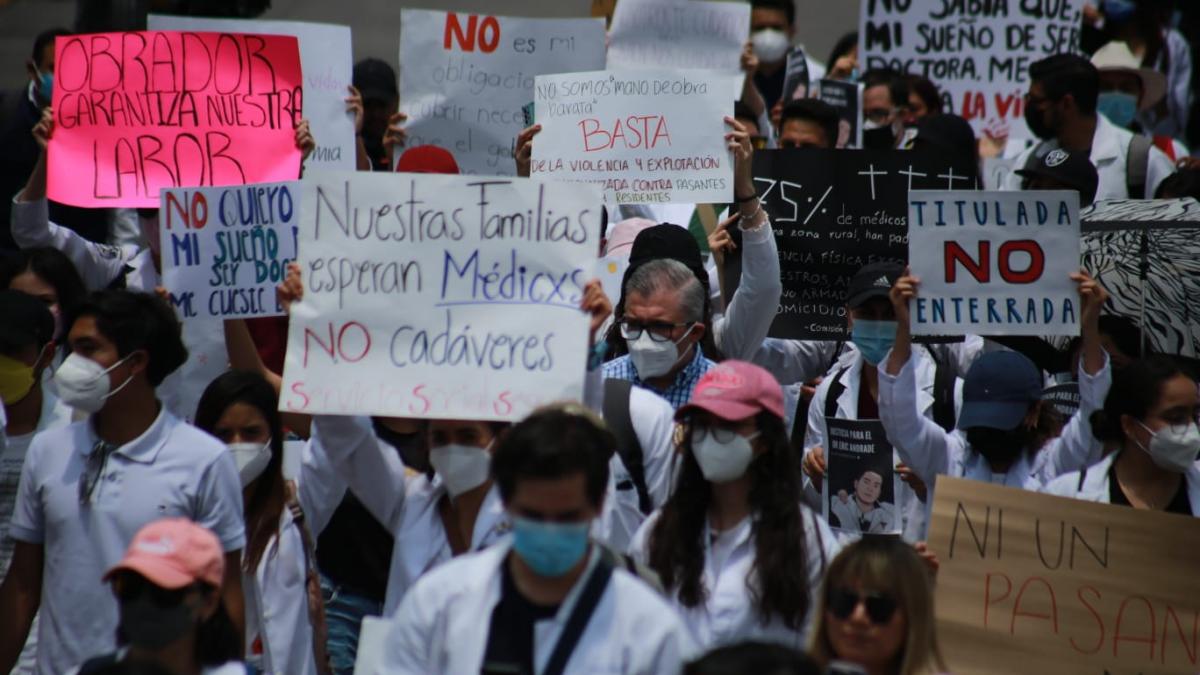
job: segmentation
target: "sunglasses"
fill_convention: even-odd
[[[843,588],[830,590],[827,599],[827,609],[840,620],[846,620],[853,614],[860,602],[864,604],[868,616],[871,622],[877,625],[886,624],[891,618],[897,607],[896,601],[891,596],[880,594],[873,594],[861,595],[849,589]]]

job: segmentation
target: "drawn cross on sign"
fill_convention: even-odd
[[[888,172],[884,171],[876,171],[873,162],[869,167],[867,171],[859,171],[857,175],[864,175],[870,177],[871,191],[871,198],[873,202],[876,198],[876,189],[875,176],[886,176]]]
[[[902,169],[897,172],[908,177],[907,188],[910,192],[912,189],[913,177],[925,177],[929,174],[922,172],[913,170],[913,166],[910,163],[906,169]]]
[[[953,167],[949,167],[946,174],[937,174],[937,178],[947,178],[947,190],[954,190],[954,182],[957,178],[965,181],[969,181],[972,179],[968,176],[961,176],[954,173]]]

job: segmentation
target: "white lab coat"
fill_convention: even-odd
[[[1164,31],[1166,54],[1160,54],[1158,60],[1150,67],[1164,73],[1167,80],[1166,106],[1168,113],[1164,116],[1160,116],[1156,108],[1142,113],[1137,117],[1143,126],[1153,134],[1181,138],[1186,134],[1192,99],[1191,83],[1193,66],[1191,50],[1187,40],[1178,30],[1171,28]]]
[[[705,544],[705,560],[702,583],[708,594],[706,602],[701,606],[689,608],[681,605],[676,592],[671,593],[672,603],[702,648],[706,650],[747,640],[760,640],[783,645],[798,650],[805,650],[812,625],[813,610],[826,567],[839,550],[838,542],[819,514],[800,504],[806,560],[796,562],[803,570],[810,592],[810,608],[803,625],[798,631],[788,627],[775,615],[764,625],[747,585],[755,560],[755,543],[751,532],[752,526],[751,517],[747,517],[737,526],[718,535],[715,541],[706,521],[703,537]],[[649,556],[649,538],[661,512],[655,511],[635,536],[629,552],[636,560],[646,564]]]
[[[715,344],[727,358],[749,360],[759,348],[777,314],[782,291],[781,273],[776,241],[769,220],[757,229],[742,230],[742,270],[738,288],[722,316],[714,320],[712,329]]]
[[[837,402],[837,419],[857,420],[859,393],[863,360],[856,350],[853,358],[833,371],[817,388],[808,410],[807,428],[804,443],[805,455],[817,446],[827,451],[826,399],[838,369],[847,368],[841,379],[844,389]],[[927,529],[926,506],[907,483],[898,480],[897,498],[900,506],[903,537],[913,542],[924,540]],[[937,364],[924,349],[916,348],[914,354],[916,358],[917,408],[924,417],[932,419]],[[814,504],[822,504],[822,496],[806,474],[803,481],[807,499]],[[961,381],[955,381],[955,418],[961,406]],[[898,452],[894,452],[894,461],[898,463],[902,461]]]
[[[408,593],[390,622],[383,662],[365,670],[365,675],[388,674],[435,675],[479,672],[486,649],[491,615],[500,598],[502,570],[512,546],[507,538],[499,544],[478,553],[461,556],[426,575]],[[621,568],[615,569],[564,670],[568,675],[595,673],[637,675],[671,675],[679,673],[684,662],[698,656],[696,644],[670,605],[642,581]],[[593,545],[587,570],[568,594],[555,617],[534,625],[534,654],[535,672],[542,672],[585,583],[600,558],[598,549]]]
[[[1128,148],[1134,132],[1116,126],[1103,115],[1098,114],[1096,130],[1092,142],[1090,158],[1099,175],[1099,183],[1095,200],[1116,199],[1142,199],[1143,195],[1128,195],[1127,166]],[[1152,197],[1163,179],[1175,171],[1175,167],[1163,152],[1155,148],[1151,148],[1147,167],[1146,194]],[[1005,180],[1003,190],[1020,191],[1023,178],[1014,172]],[[1031,153],[1036,150],[1036,145],[1019,154],[1014,163],[1015,171],[1024,167]]]
[[[313,419],[313,441],[327,457],[355,495],[395,539],[384,606],[384,615],[389,616],[396,611],[405,593],[422,575],[453,557],[436,504],[447,491],[439,478],[432,481],[423,474],[408,474],[397,451],[378,440],[368,417],[317,416]],[[511,529],[497,489],[494,485],[482,502],[474,527],[469,550],[476,551],[491,545]]]
[[[1077,471],[1060,476],[1046,485],[1042,491],[1052,495],[1102,503],[1110,503],[1109,475],[1118,453],[1112,453],[1101,461],[1081,471]],[[1184,473],[1191,510],[1195,517],[1200,517],[1200,462],[1196,462]]]
[[[255,662],[264,675],[316,674],[316,667],[313,655],[313,628],[309,618],[308,607],[306,558],[300,528],[286,506],[281,515],[278,534],[269,542],[253,574],[242,573],[245,602],[247,662]],[[347,488],[326,459],[310,441],[304,445],[297,487],[298,500],[304,512],[305,522],[314,540],[328,523]],[[261,661],[251,654],[255,637],[263,641]]]
[[[947,432],[916,410],[915,359],[910,358],[896,376],[889,375],[882,367],[879,372],[879,404],[881,421],[900,457],[928,486],[927,507],[933,503],[937,476],[944,475],[988,482],[1000,482],[983,456],[970,448],[962,431]],[[1091,432],[1090,414],[1101,407],[1111,385],[1111,371],[1107,354],[1104,365],[1094,376],[1080,371],[1080,410],[1063,429],[1060,436],[1051,440],[1036,453],[1023,452],[1002,478],[1002,485],[1035,491],[1059,475],[1077,470],[1099,459],[1102,448]]]

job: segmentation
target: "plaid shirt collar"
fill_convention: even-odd
[[[716,364],[704,356],[700,346],[696,345],[693,358],[684,369],[678,373],[673,383],[664,390],[658,390],[640,379],[630,358],[626,355],[604,364],[604,377],[608,379],[621,379],[630,381],[637,386],[647,389],[664,398],[677,410],[688,402],[699,379]]]

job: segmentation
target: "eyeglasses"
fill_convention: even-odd
[[[178,606],[185,600],[187,593],[191,590],[200,588],[200,584],[194,583],[179,589],[169,589],[163,588],[150,581],[138,573],[129,571],[122,574],[114,587],[115,593],[120,602],[129,602],[147,595],[152,603],[156,606],[164,608]]]
[[[890,117],[894,114],[901,112],[899,109],[895,108],[885,109],[878,109],[864,110],[864,117],[868,120],[878,124],[882,124],[888,122]]]
[[[672,323],[662,322],[640,322],[622,321],[618,323],[621,336],[627,340],[636,340],[640,338],[643,332],[648,332],[651,340],[655,342],[675,342],[670,336],[675,330],[692,326],[695,322]]]
[[[92,495],[104,472],[108,457],[117,446],[101,440],[96,443],[87,458],[87,464],[79,485],[79,503],[86,506],[90,503]]]
[[[877,625],[886,624],[891,618],[897,607],[895,599],[890,596],[882,594],[867,594],[861,596],[852,590],[844,588],[837,588],[829,591],[827,599],[828,610],[839,620],[846,620],[854,613],[860,602],[865,605],[866,612],[871,622]]]
[[[716,442],[723,443],[728,443],[733,441],[739,434],[734,429],[720,426],[708,426],[694,425],[691,430],[693,443],[699,442],[711,435]]]

